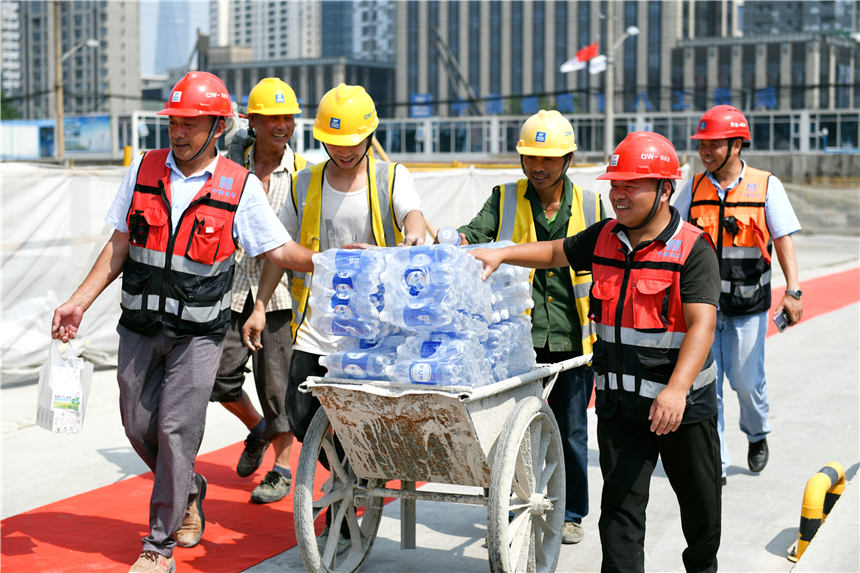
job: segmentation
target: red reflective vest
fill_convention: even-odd
[[[232,234],[234,216],[247,179],[248,171],[232,161],[219,157],[213,174],[204,184],[183,213],[174,232],[171,220],[170,170],[165,164],[169,149],[161,149],[146,153],[140,165],[127,218],[130,238],[129,256],[123,268],[120,323],[131,330],[143,334],[153,334],[161,324],[168,336],[224,335],[230,320],[230,293],[236,244]]]
[[[770,173],[747,167],[742,180],[721,200],[713,183],[704,172],[694,176],[689,218],[692,223],[709,234],[716,247],[720,263],[721,283],[720,310],[729,314],[743,314],[766,311],[771,305],[771,261],[772,243],[765,217],[765,203]]]
[[[648,411],[652,401],[668,382],[674,369],[687,328],[683,312],[680,285],[681,272],[694,245],[703,232],[676,216],[676,227],[669,241],[654,240],[629,251],[616,232],[618,223],[613,220],[604,226],[598,238],[592,262],[593,284],[591,296],[591,313],[596,323],[598,340],[594,347],[594,368],[597,375],[597,413],[602,416],[609,417],[619,409],[625,417],[639,421],[647,420]],[[715,411],[715,366],[710,353],[690,390],[683,419],[701,419]]]

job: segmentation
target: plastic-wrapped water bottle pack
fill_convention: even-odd
[[[405,383],[454,386],[479,386],[529,371],[536,365],[531,342],[531,320],[523,312],[533,306],[527,269],[503,265],[487,282],[481,279],[482,265],[463,249],[447,244],[404,248],[375,248],[360,250],[330,250],[314,255],[315,270],[309,301],[312,311],[308,319],[321,332],[346,337],[340,351],[321,358],[320,363],[328,369],[327,377],[367,380],[387,380]]]

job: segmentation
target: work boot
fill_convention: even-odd
[[[583,538],[583,532],[581,523],[572,522],[565,522],[563,527],[562,536],[562,544],[575,544],[581,542]]]
[[[252,502],[261,504],[279,501],[289,494],[291,489],[291,479],[276,471],[269,471],[264,478],[259,486],[256,487],[252,493],[251,498]]]
[[[202,503],[205,496],[207,483],[204,477],[200,474],[195,474],[199,482],[199,491],[195,500],[190,503],[186,509],[185,517],[181,526],[174,535],[177,546],[185,548],[190,548],[196,546],[199,542],[202,536],[205,525],[205,519],[202,507]]]
[[[769,451],[766,438],[756,442],[750,442],[748,452],[748,465],[751,472],[758,473],[762,471],[767,464],[769,457]]]
[[[270,443],[268,440],[260,439],[256,438],[253,434],[249,433],[244,442],[245,447],[239,459],[236,470],[239,477],[247,477],[254,473],[261,465],[266,451]]]
[[[142,552],[138,559],[129,569],[129,573],[173,573],[175,570],[175,563],[173,557],[166,557],[150,550],[147,550]]]

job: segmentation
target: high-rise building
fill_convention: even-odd
[[[137,3],[99,0],[88,2],[38,2],[22,1],[18,3],[21,32],[21,45],[22,97],[16,102],[23,117],[40,119],[56,117],[55,80],[57,67],[56,42],[60,42],[64,113],[68,115],[80,115],[96,113],[109,113],[114,116],[140,109],[139,13]],[[89,46],[91,40],[97,42],[99,47]],[[55,18],[59,11],[59,27]]]
[[[394,29],[394,3],[390,0],[275,0],[264,2],[249,0],[210,0],[211,47],[248,46],[252,48],[252,60],[257,62],[336,57],[343,57],[379,63],[393,63]]]
[[[787,1],[783,0],[746,0],[743,5],[743,31],[746,36],[766,34],[781,34],[797,32],[823,32],[845,30],[852,31],[853,17],[856,18],[857,2],[853,0]]]
[[[0,86],[7,95],[15,94],[21,89],[21,64],[20,60],[21,40],[18,4],[13,2],[2,2],[0,6],[0,45],[0,62],[2,73],[2,79],[0,79]]]
[[[156,41],[154,45],[154,74],[165,74],[169,69],[182,67],[186,65],[196,40],[196,34],[191,28],[191,3],[184,0],[162,0],[154,6],[158,12],[156,29],[143,32],[155,35]]]

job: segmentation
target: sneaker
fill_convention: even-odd
[[[721,479],[721,484],[722,486],[726,486],[727,484],[727,478],[726,476],[722,476]]]
[[[562,544],[576,544],[582,541],[584,535],[582,527],[580,523],[572,522],[565,522],[563,527],[562,536]]]
[[[266,451],[270,443],[269,440],[259,439],[249,433],[244,442],[245,447],[239,459],[236,470],[239,477],[247,477],[254,473],[261,465]]]
[[[291,489],[291,479],[276,471],[269,471],[260,484],[253,491],[251,497],[252,502],[261,504],[279,501],[289,494]]]
[[[769,459],[769,452],[766,438],[756,442],[750,442],[748,452],[748,465],[751,472],[758,473],[764,469]]]
[[[205,525],[205,519],[202,507],[202,503],[205,497],[207,483],[204,477],[200,474],[195,474],[199,481],[199,491],[196,498],[186,509],[185,517],[181,526],[175,533],[174,536],[177,546],[187,548],[196,546],[199,542],[202,536]]]
[[[129,569],[129,573],[173,573],[175,570],[175,560],[171,557],[166,557],[151,550],[147,550],[142,552],[138,559]]]
[[[328,540],[329,534],[329,526],[326,526],[321,534],[317,538],[317,543],[318,549],[321,555],[324,553]],[[349,548],[351,544],[351,540],[342,536],[337,541],[336,555],[341,554]]]

